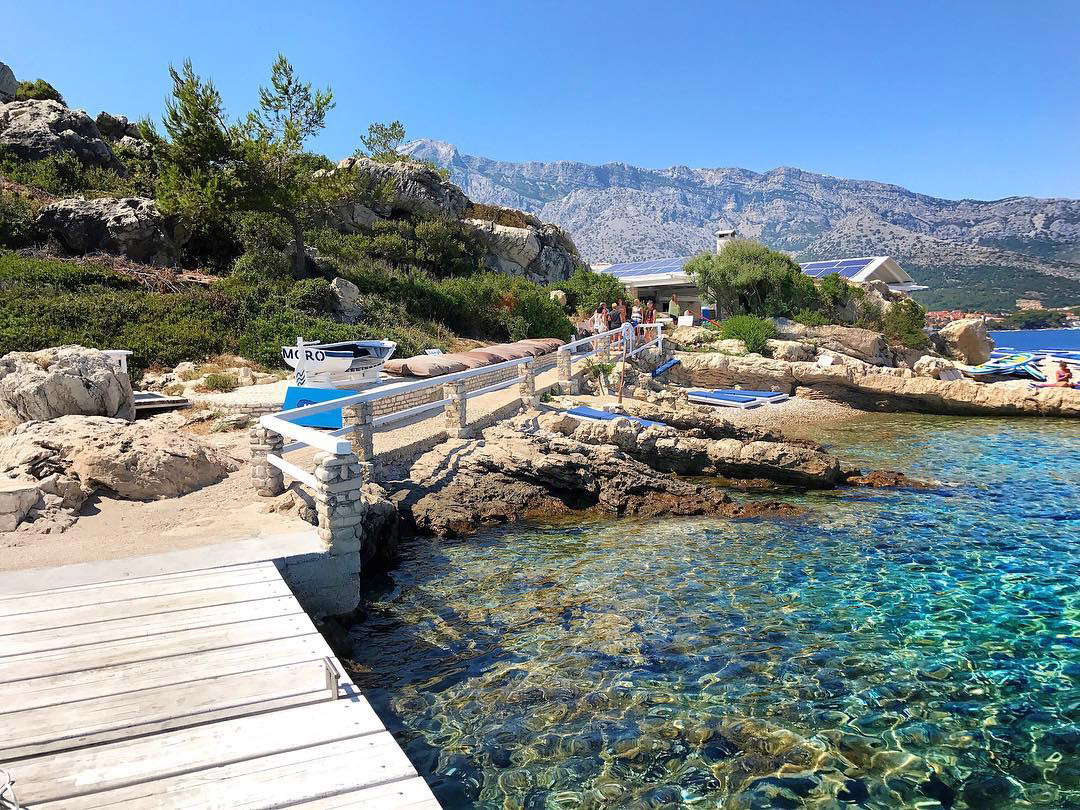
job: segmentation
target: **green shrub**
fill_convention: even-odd
[[[231,374],[212,373],[205,376],[203,382],[203,386],[211,391],[228,392],[235,390],[238,386],[238,380],[236,376]]]
[[[925,310],[914,300],[905,298],[893,303],[883,317],[883,330],[886,337],[890,342],[899,344],[911,349],[924,349],[930,346],[930,341],[924,330],[926,325],[925,316]]]
[[[15,97],[17,101],[34,100],[54,100],[66,106],[66,103],[60,93],[48,82],[42,79],[31,81],[20,81],[17,87]]]
[[[288,293],[288,304],[294,308],[310,314],[318,314],[327,312],[334,305],[335,297],[328,281],[322,278],[312,278],[299,281],[292,286]]]
[[[35,224],[36,206],[32,201],[14,192],[0,189],[0,246],[15,248],[29,246],[39,239],[38,229]]]
[[[683,269],[692,276],[704,299],[715,302],[719,313],[725,316],[744,314],[766,317],[788,317],[805,308],[819,309],[820,295],[812,279],[803,273],[800,267],[789,255],[748,240],[733,240],[725,245],[719,253],[704,253],[692,258]]]
[[[828,325],[831,321],[824,316],[821,312],[804,308],[802,309],[793,316],[793,320],[806,326],[812,327]]]
[[[751,315],[740,315],[728,318],[720,323],[720,333],[722,339],[737,339],[743,341],[748,352],[762,354],[767,351],[767,340],[774,339],[777,335],[776,327],[771,320]]]
[[[568,306],[573,310],[579,312],[591,312],[602,303],[611,304],[621,297],[626,298],[626,290],[623,284],[615,277],[608,274],[595,272],[588,268],[580,267],[567,280],[553,283],[547,289],[552,290],[559,289],[566,293]]]
[[[122,178],[114,170],[85,164],[71,153],[52,155],[39,161],[26,161],[15,155],[10,149],[0,146],[0,174],[14,182],[35,188],[55,196],[65,196],[80,192],[110,194],[127,197],[138,192],[131,178]]]

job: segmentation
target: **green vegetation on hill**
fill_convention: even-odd
[[[905,264],[905,270],[921,284],[927,285],[930,289],[914,293],[912,297],[929,310],[956,310],[997,312],[1010,311],[1014,308],[1016,299],[1029,297],[1036,290],[1039,296],[1053,305],[1068,306],[1080,301],[1080,281],[1062,277],[1045,275],[1026,268],[992,266],[939,268]]]
[[[65,105],[64,100],[60,93],[48,82],[42,79],[30,81],[20,81],[17,87],[15,97],[17,101],[34,100],[53,100]]]
[[[1066,312],[1037,309],[1035,310],[1021,310],[1011,314],[999,320],[992,321],[990,325],[992,329],[1013,330],[1055,328],[1064,328],[1066,324]]]

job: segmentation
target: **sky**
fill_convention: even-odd
[[[170,86],[167,68],[190,57],[198,74],[214,79],[235,118],[252,108],[277,52],[285,53],[303,79],[332,88],[337,104],[312,147],[336,159],[353,153],[371,121],[402,120],[410,136],[447,140],[465,153],[506,160],[573,160],[591,163],[623,162],[641,166],[741,167],[761,172],[784,165],[835,176],[884,181],[939,197],[993,199],[1009,196],[1080,197],[1080,0],[887,2],[872,0],[759,0],[755,2],[455,2],[302,3],[183,0],[179,2],[8,2],[0,35],[0,57],[20,79],[46,78],[77,108],[159,118]]]

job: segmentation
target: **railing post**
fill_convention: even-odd
[[[528,410],[536,410],[539,406],[539,401],[536,391],[536,379],[535,374],[534,361],[530,359],[518,366],[519,388],[519,394],[524,408]]]
[[[373,444],[374,431],[373,426],[374,413],[373,402],[365,401],[352,406],[343,408],[343,427],[351,428],[348,434],[354,453],[360,465],[363,477],[367,481],[373,480],[374,453]]]
[[[450,438],[466,438],[469,434],[467,416],[467,394],[464,380],[460,380],[443,385],[443,398],[448,400],[444,408],[444,413],[447,433]]]
[[[577,385],[573,379],[571,350],[566,347],[561,347],[557,352],[557,360],[559,387],[562,394],[577,394]]]
[[[281,494],[285,491],[283,471],[267,463],[267,454],[281,455],[284,445],[284,437],[278,433],[257,425],[249,431],[249,440],[252,463],[252,484],[258,495],[265,497],[273,497]]]

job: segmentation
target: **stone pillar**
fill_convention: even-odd
[[[572,358],[570,350],[557,350],[557,362],[559,386],[561,394],[574,394],[578,393],[578,389],[577,382],[573,379],[572,364]]]
[[[374,431],[373,426],[373,402],[362,402],[352,406],[343,408],[343,427],[352,429],[347,434],[362,471],[362,475],[365,481],[369,482],[373,480],[374,457],[373,440]]]
[[[443,398],[449,400],[444,407],[444,412],[447,433],[450,438],[466,438],[469,434],[467,416],[467,402],[465,381],[459,381],[443,384]]]
[[[283,471],[267,463],[267,454],[273,454],[280,457],[284,444],[283,435],[257,425],[249,431],[249,437],[252,462],[252,484],[258,495],[265,497],[273,497],[281,494],[285,491]]]
[[[523,407],[527,410],[536,410],[539,406],[539,399],[536,392],[536,378],[534,365],[534,361],[530,360],[518,366],[519,392]]]
[[[612,336],[606,336],[601,338],[600,339],[600,347],[599,356],[601,361],[608,362],[611,356],[611,350]]]
[[[367,504],[362,498],[363,472],[360,462],[353,453],[339,455],[320,451],[314,456],[317,487],[313,491],[318,519],[318,534],[323,547],[322,552],[295,556],[286,559],[283,574],[305,609],[317,616],[346,614],[354,610],[359,601],[359,578],[361,567],[361,549],[364,536],[363,524],[367,511]]]

